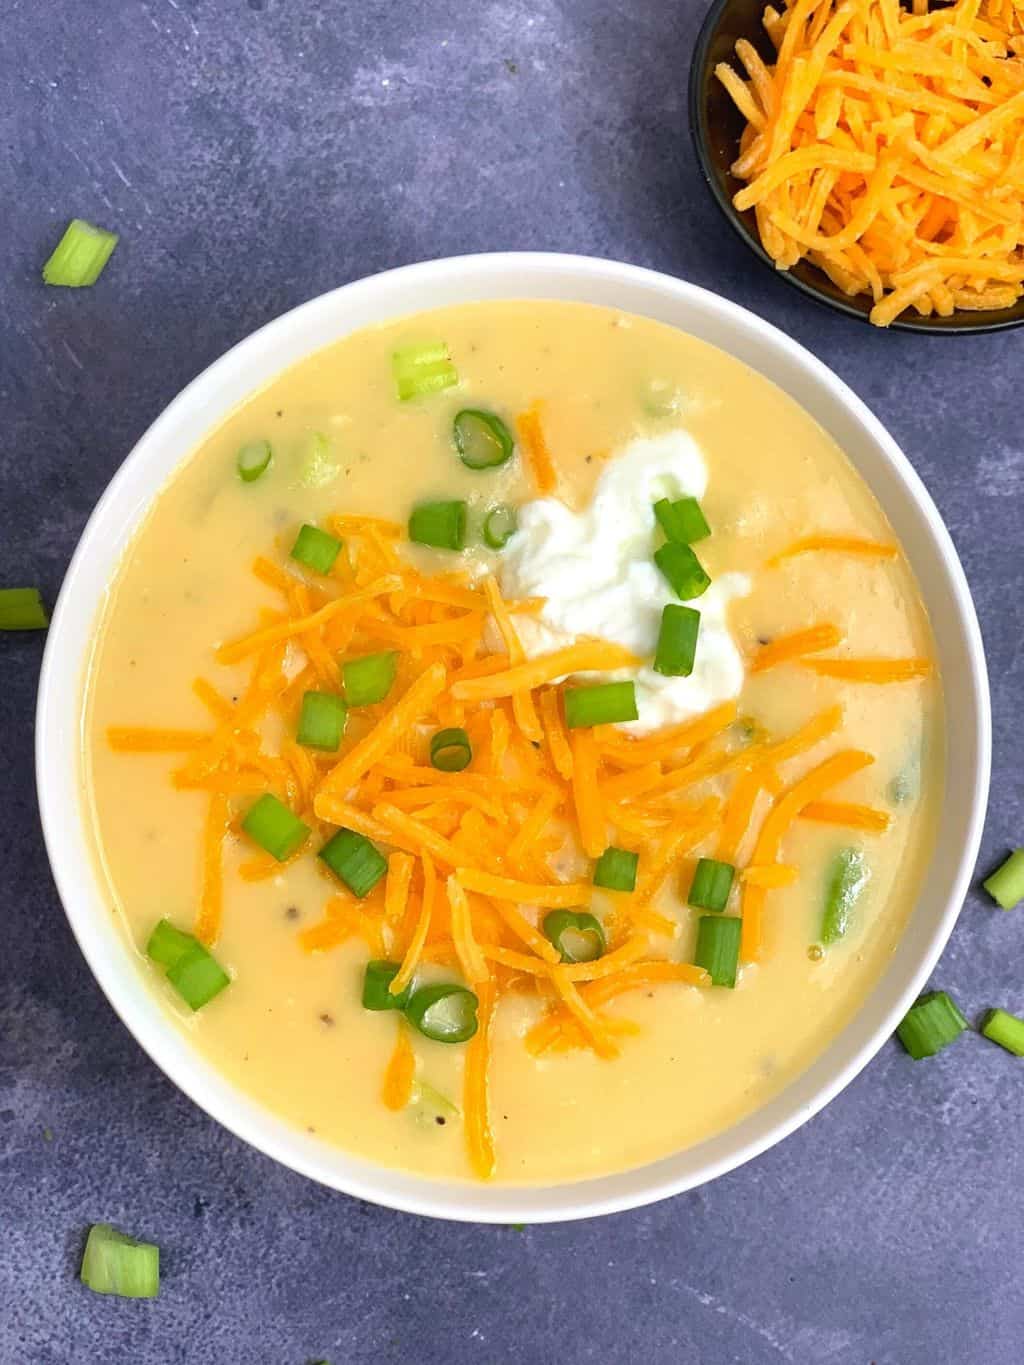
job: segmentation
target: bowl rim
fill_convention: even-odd
[[[988,789],[991,734],[987,678],[981,636],[964,575],[948,531],[911,463],[878,420],[825,363],[759,316],[705,289],[641,267],[583,256],[509,252],[447,258],[405,266],[346,284],[288,311],[237,343],[182,390],[143,434],[109,483],[83,530],[55,605],[41,670],[36,718],[36,776],[44,839],[55,882],[75,938],[100,987],[135,1039],[178,1088],[229,1131],[282,1164],[344,1193],[405,1212],[473,1222],[554,1222],[632,1209],[701,1185],[761,1154],[815,1114],[856,1076],[879,1050],[928,978],[952,931],[977,857]],[[831,1044],[770,1101],[720,1134],[655,1162],[614,1175],[542,1186],[486,1185],[416,1176],[358,1158],[281,1120],[219,1074],[170,1020],[103,896],[88,831],[90,819],[78,761],[82,694],[96,619],[115,571],[145,512],[171,475],[195,449],[174,433],[189,422],[208,432],[235,404],[222,390],[243,375],[252,392],[260,364],[277,374],[295,362],[277,352],[312,353],[326,342],[304,340],[319,327],[338,339],[371,323],[347,320],[367,307],[379,322],[455,302],[518,298],[594,302],[647,316],[687,308],[703,327],[734,335],[734,355],[763,354],[764,374],[776,363],[852,425],[878,453],[880,468],[905,494],[907,513],[916,519],[951,612],[950,637],[961,654],[968,705],[956,724],[970,762],[956,777],[965,815],[937,901],[941,908],[921,945],[898,946],[888,968]],[[890,985],[880,1019],[862,1024],[869,1003],[894,972],[898,958],[902,974]],[[432,304],[404,305],[418,290],[435,298]],[[170,440],[175,453],[160,455]],[[628,294],[629,304],[611,301]]]
[[[788,270],[779,270],[755,234],[751,233],[719,183],[709,149],[706,108],[701,89],[702,79],[709,60],[709,49],[724,15],[735,0],[712,0],[698,31],[691,58],[688,85],[689,129],[701,176],[714,201],[734,232],[753,254],[777,278],[821,306],[872,327],[868,312],[827,293]],[[899,331],[932,336],[956,336],[989,334],[1024,326],[1024,312],[1018,317],[971,322],[969,313],[960,311],[959,320],[943,319],[939,322],[915,317],[897,318],[885,328],[874,328],[875,331]]]

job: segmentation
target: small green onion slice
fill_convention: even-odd
[[[710,584],[711,580],[693,551],[689,546],[676,541],[667,541],[654,552],[655,562],[672,589],[681,600],[686,601],[694,599],[702,595]]]
[[[688,894],[688,904],[692,907],[719,913],[726,909],[735,875],[735,868],[732,864],[711,858],[699,858]]]
[[[554,910],[545,915],[542,926],[544,934],[559,952],[563,962],[572,963],[591,962],[603,956],[607,946],[603,928],[599,920],[590,913],[565,910]]]
[[[501,467],[510,459],[514,448],[514,440],[506,425],[495,414],[475,409],[463,409],[456,415],[453,425],[453,437],[461,461],[469,469],[478,470]]]
[[[406,1017],[425,1037],[437,1042],[453,1044],[466,1042],[476,1034],[478,1026],[478,999],[475,993],[467,988],[451,983],[440,983],[422,987],[414,992],[406,1008]]]
[[[105,1223],[90,1226],[80,1271],[81,1282],[96,1293],[132,1298],[156,1298],[159,1292],[159,1249],[157,1245],[138,1241]]]
[[[301,528],[290,552],[291,558],[318,573],[324,575],[329,573],[342,547],[342,542],[319,528],[305,523]]]
[[[698,933],[694,962],[708,972],[714,985],[735,988],[741,935],[741,920],[737,917],[729,917],[714,914],[701,916],[698,923]]]
[[[564,702],[566,723],[569,728],[575,728],[636,720],[638,716],[634,681],[624,681],[565,689]]]
[[[147,943],[146,952],[150,959],[166,968],[170,968],[197,945],[198,941],[192,934],[178,929],[164,917],[155,926]]]
[[[839,941],[846,935],[859,899],[870,879],[870,870],[862,851],[855,848],[844,848],[837,853],[831,864],[826,885],[821,934],[821,942],[827,946]]]
[[[701,617],[700,612],[688,606],[669,603],[663,609],[653,666],[655,671],[665,676],[690,676],[693,670]]]
[[[447,346],[442,342],[430,342],[423,344],[406,346],[395,351],[392,356],[392,371],[398,396],[401,401],[441,391],[458,383],[458,374],[450,358]]]
[[[193,1011],[198,1011],[230,984],[230,977],[220,964],[204,945],[197,941],[193,947],[179,957],[166,971],[167,980]]]
[[[386,859],[369,839],[354,831],[342,828],[320,849],[318,856],[345,885],[359,898],[365,898],[385,873],[387,868]]]
[[[307,691],[303,697],[297,733],[297,742],[304,747],[333,752],[339,748],[346,727],[347,707],[344,700],[336,694],[317,691]]]
[[[392,993],[390,989],[391,983],[400,970],[400,964],[385,960],[372,960],[367,963],[365,970],[362,993],[362,1004],[364,1009],[373,1011],[404,1010],[407,1006],[412,993],[411,983],[398,993]]]
[[[1024,1056],[1024,1020],[1006,1011],[997,1008],[987,1012],[982,1023],[981,1031],[983,1035],[1017,1056]]]
[[[430,746],[430,760],[433,767],[443,772],[458,772],[464,770],[472,761],[472,749],[468,734],[465,729],[455,727],[440,730],[432,736]]]
[[[258,799],[250,809],[242,823],[242,829],[259,846],[280,862],[284,862],[298,850],[309,835],[310,829],[290,809],[271,793],[266,793]]]
[[[983,882],[983,887],[1004,910],[1012,910],[1024,899],[1024,849],[1016,849],[1002,865]]]
[[[370,705],[381,701],[388,695],[395,680],[397,668],[397,651],[387,651],[346,661],[342,665],[342,677],[346,703],[351,707]]]
[[[72,219],[56,248],[43,266],[42,277],[45,283],[52,286],[79,287],[91,286],[97,281],[119,240],[118,235],[95,226],[82,219]]]
[[[32,587],[0,589],[0,630],[12,631],[45,629],[48,624],[48,617],[42,602],[39,589]]]
[[[499,504],[488,512],[483,522],[482,533],[484,542],[489,548],[497,550],[502,549],[517,531],[517,514],[514,508],[505,504]]]
[[[654,504],[655,517],[669,541],[674,541],[684,544],[691,544],[707,537],[712,533],[697,499],[692,497],[687,497],[674,501],[664,498]]]
[[[322,432],[313,431],[307,434],[303,442],[299,453],[298,482],[301,487],[316,489],[325,488],[335,481],[341,471],[341,466],[334,456],[331,440]]]
[[[422,503],[415,506],[408,520],[408,538],[415,543],[442,549],[461,551],[465,545],[467,505],[465,501],[450,500]]]
[[[260,478],[270,465],[272,457],[272,451],[269,442],[262,440],[255,440],[245,444],[239,449],[236,460],[237,473],[244,482],[252,482]]]
[[[595,866],[592,879],[594,885],[616,891],[631,892],[635,889],[639,856],[636,852],[629,851],[615,846],[610,846],[600,855]]]
[[[918,1060],[935,1055],[958,1038],[968,1027],[967,1021],[951,997],[944,990],[923,994],[898,1026],[897,1033],[902,1044],[913,1059]]]

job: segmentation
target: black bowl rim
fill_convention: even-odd
[[[871,326],[867,312],[830,296],[787,270],[779,270],[758,239],[750,233],[717,180],[709,153],[706,130],[705,110],[700,88],[711,42],[732,0],[713,0],[698,32],[690,65],[688,100],[690,132],[702,177],[719,209],[737,235],[761,263],[771,270],[772,274],[821,306]],[[1024,314],[1018,317],[993,320],[933,321],[926,319],[896,319],[886,328],[875,328],[876,331],[903,331],[932,336],[994,333],[1024,326]]]

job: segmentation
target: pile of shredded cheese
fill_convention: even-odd
[[[910,307],[923,316],[1008,308],[1024,293],[1024,58],[1024,3],[1020,0],[963,0],[929,9],[925,0],[904,9],[898,0],[789,0],[782,12],[767,5],[762,22],[777,54],[770,67],[746,39],[736,43],[736,53],[748,79],[723,62],[715,70],[747,122],[732,172],[748,184],[733,199],[738,210],[754,209],[761,242],[781,270],[808,259],[847,294],[872,296],[871,321],[885,327]]]

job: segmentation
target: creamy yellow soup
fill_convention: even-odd
[[[169,1018],[226,1077],[287,1120],[370,1160],[436,1177],[478,1178],[466,1129],[466,1057],[484,1058],[496,1182],[568,1182],[658,1159],[736,1123],[794,1079],[844,1027],[882,973],[910,914],[930,850],[943,779],[941,694],[927,616],[884,514],[836,445],[785,393],[720,350],[655,322],[580,305],[525,301],[456,307],[362,332],[305,359],[233,412],[185,462],[158,498],[127,555],[101,615],[85,693],[84,762],[100,874]],[[464,407],[497,413],[515,436],[517,413],[535,412],[554,469],[556,498],[581,516],[613,462],[657,439],[692,442],[708,475],[700,503],[712,533],[693,547],[714,585],[731,573],[748,577],[722,609],[721,647],[740,671],[739,695],[714,701],[738,717],[701,742],[660,759],[651,779],[711,757],[708,776],[652,805],[645,795],[605,805],[605,842],[639,852],[640,886],[678,803],[712,802],[707,836],[675,857],[648,905],[634,914],[626,897],[593,890],[588,909],[607,927],[610,953],[632,943],[636,962],[693,963],[701,910],[686,905],[697,856],[715,858],[737,776],[761,764],[766,776],[733,861],[739,870],[725,915],[748,913],[752,883],[743,881],[765,822],[803,776],[839,752],[862,751],[874,758],[820,797],[819,810],[788,822],[772,862],[796,880],[761,893],[763,929],[755,960],[741,961],[735,986],[655,980],[593,1006],[614,1056],[600,1056],[566,1023],[547,1051],[528,1048],[539,1022],[565,1008],[542,958],[490,911],[472,926],[485,947],[532,958],[529,971],[487,959],[499,996],[486,1047],[430,1041],[392,1012],[363,1009],[360,990],[368,957],[404,960],[415,918],[385,924],[382,880],[339,941],[308,948],[342,888],[313,854],[333,830],[318,820],[300,857],[272,868],[239,826],[262,786],[289,799],[271,760],[221,777],[229,829],[213,873],[203,864],[204,836],[218,793],[175,784],[197,751],[130,753],[111,746],[111,727],[197,731],[196,746],[225,726],[193,690],[197,677],[217,688],[227,709],[246,704],[255,656],[225,666],[217,648],[288,616],[284,595],[251,570],[258,555],[308,589],[307,609],[351,591],[351,557],[371,552],[356,534],[327,578],[288,559],[299,526],[339,516],[385,518],[404,527],[413,505],[432,498],[468,501],[468,543],[463,553],[427,550],[384,536],[384,549],[426,576],[461,574],[468,593],[511,552],[481,546],[479,524],[495,504],[535,505],[537,470],[519,435],[513,457],[499,469],[468,470],[453,447],[452,418]],[[193,1014],[144,954],[154,923],[163,918],[190,932],[214,877],[222,899],[211,949],[231,984]],[[435,656],[453,673],[503,646],[490,621],[478,639],[437,652],[378,640],[365,620],[341,657],[397,648],[399,677],[385,701],[351,715],[340,753],[310,758],[318,783],[387,713]],[[534,753],[564,804],[520,862],[548,884],[590,884],[594,861],[559,831],[576,829],[571,783],[560,782],[546,733]],[[494,786],[475,823],[500,850],[477,864],[513,876],[500,857],[538,801],[508,785],[516,763],[488,756],[466,769]],[[443,339],[459,384],[401,402],[391,366],[396,349]],[[841,938],[822,944],[828,885],[841,850],[853,850],[867,876]],[[618,762],[622,745],[657,742],[657,725],[635,741],[628,730],[596,732],[599,789],[644,765]],[[837,630],[835,645],[758,670],[760,653],[793,633],[824,624]],[[403,1029],[415,1070],[394,1108],[382,1102],[384,1078]],[[464,981],[463,962],[428,942],[414,981]],[[792,758],[774,747],[838,705],[842,718]],[[239,447],[265,439],[274,453],[268,470],[251,483],[236,474]],[[351,799],[368,814],[405,784],[373,772]],[[460,846],[462,811],[439,798],[434,811],[407,807]],[[265,753],[273,756],[295,713],[282,708],[258,724]],[[462,715],[453,700],[415,724],[419,766],[429,731]],[[286,675],[303,675],[311,648],[292,638],[281,661]],[[906,680],[866,681],[880,661],[917,661]],[[811,660],[871,661],[850,679],[807,666]],[[534,601],[521,616],[524,643],[546,610]],[[536,929],[546,913],[527,901],[512,907]],[[439,858],[438,903],[447,917],[447,864]],[[802,539],[837,539],[771,563]],[[508,700],[489,705],[517,724]],[[647,557],[661,542],[651,517]],[[314,686],[341,692],[341,676]]]

